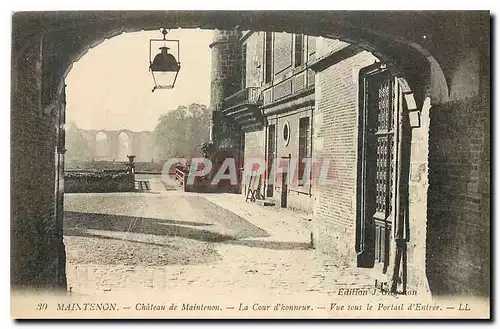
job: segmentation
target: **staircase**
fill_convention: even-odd
[[[141,180],[136,180],[135,183],[135,190],[142,191],[149,191],[151,190],[150,183],[149,181]]]

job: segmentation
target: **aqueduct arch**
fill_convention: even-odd
[[[61,198],[53,188],[54,182],[63,169],[53,173],[57,154],[64,154],[64,148],[54,148],[62,133],[61,126],[64,122],[64,79],[73,64],[88,50],[106,39],[125,32],[166,28],[183,28],[259,30],[296,33],[340,39],[367,50],[385,62],[407,82],[408,92],[413,94],[418,110],[427,104],[422,114],[423,120],[429,129],[430,105],[435,113],[436,105],[447,104],[453,88],[449,83],[460,62],[462,49],[477,49],[480,55],[479,62],[478,110],[488,122],[489,94],[489,38],[481,38],[489,34],[489,17],[483,13],[436,12],[431,14],[412,12],[166,12],[126,12],[106,12],[16,13],[13,18],[13,35],[12,118],[14,128],[43,123],[39,133],[44,137],[37,142],[23,134],[14,135],[13,140],[19,147],[13,150],[13,164],[18,163],[13,173],[13,243],[12,254],[17,259],[24,259],[12,268],[13,283],[20,286],[65,287],[65,259],[62,238],[62,212],[52,208]],[[52,155],[54,162],[47,163],[47,169],[54,174],[41,176],[32,170],[22,163],[40,163],[35,157],[40,156],[46,163],[47,155]],[[425,154],[422,173],[425,177],[421,183],[429,185],[427,155],[429,151],[428,136],[426,131],[421,137],[420,154]],[[38,194],[31,209],[22,208],[23,201],[32,198],[33,191]],[[24,187],[27,173],[42,187]],[[482,120],[476,128],[487,134],[488,129]],[[48,243],[30,243],[38,240],[40,235],[47,238]],[[467,101],[455,97],[460,103],[452,105],[462,108]],[[481,156],[489,152],[489,145],[481,145],[484,150]],[[40,223],[50,222],[54,225],[47,227]],[[37,147],[41,152],[29,152]],[[26,152],[16,151],[22,147]]]
[[[85,141],[85,156],[75,158],[73,154],[65,159],[71,161],[75,160],[92,161],[108,161],[129,162],[127,155],[135,155],[136,162],[148,162],[154,159],[153,149],[152,132],[148,131],[143,131],[137,132],[126,129],[118,130],[89,130],[78,128],[71,130],[72,135],[76,133],[80,135],[81,139]],[[71,145],[76,142],[75,137],[66,135],[66,148],[70,151],[74,148],[82,148],[82,145]]]
[[[110,148],[109,142],[109,138],[105,132],[99,131],[98,131],[95,136],[95,147],[96,145],[95,153],[95,157],[99,159],[105,157],[109,152],[109,146]]]
[[[131,149],[132,151],[132,139],[129,131],[125,130],[121,130],[118,135],[117,156],[116,160],[119,161],[126,161],[127,159],[127,155],[131,155],[132,154]]]

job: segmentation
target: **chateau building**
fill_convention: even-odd
[[[246,200],[265,200],[265,204],[273,204],[302,213],[312,221],[314,246],[319,251],[334,255],[344,264],[372,268],[375,275],[393,291],[403,292],[410,288],[429,292],[426,270],[426,260],[429,238],[441,239],[429,232],[427,216],[442,206],[432,203],[437,190],[429,189],[429,167],[437,169],[440,160],[429,155],[429,150],[445,141],[440,135],[430,142],[430,100],[421,96],[418,90],[410,90],[408,81],[415,77],[402,73],[379,57],[359,46],[336,39],[281,32],[229,31],[216,31],[213,45],[212,82],[212,106],[214,110],[213,139],[226,156],[237,158],[242,172],[239,191]],[[265,170],[244,172],[245,164],[256,160],[265,166]],[[471,259],[467,269],[472,273],[477,261]],[[462,175],[460,184],[466,184],[470,179]],[[475,69],[469,65],[459,69],[469,71]],[[415,72],[420,68],[415,62]]]

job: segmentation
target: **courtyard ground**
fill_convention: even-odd
[[[289,210],[264,207],[250,203],[245,203],[243,195],[225,194],[194,194],[166,190],[146,193],[65,194],[65,233],[64,240],[67,252],[67,272],[68,286],[74,294],[97,295],[110,292],[186,291],[251,289],[254,293],[271,291],[281,294],[291,294],[303,292],[318,292],[329,295],[336,295],[340,287],[371,287],[374,281],[361,269],[339,266],[331,256],[320,253],[310,248],[311,238],[311,222]]]

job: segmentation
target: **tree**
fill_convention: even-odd
[[[196,104],[194,103],[187,106],[180,106],[175,110],[167,113],[159,118],[159,121],[153,133],[153,142],[159,158],[164,159],[179,157],[193,157],[200,156],[200,145],[208,140],[211,112],[205,105]]]

